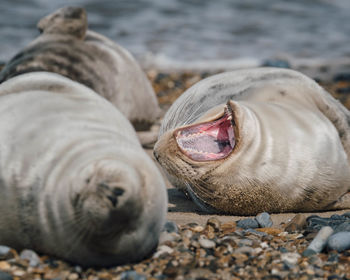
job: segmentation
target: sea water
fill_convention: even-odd
[[[36,24],[39,19],[60,7],[68,5],[85,7],[88,13],[89,28],[107,36],[129,50],[144,65],[158,65],[165,64],[180,67],[192,64],[207,66],[217,63],[225,64],[231,61],[247,64],[277,57],[287,57],[307,59],[341,59],[350,57],[350,0],[204,0],[0,0],[0,61],[6,61],[38,35]]]

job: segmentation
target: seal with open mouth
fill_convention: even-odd
[[[263,211],[274,212],[309,211],[350,208],[350,112],[311,79],[295,71],[270,68],[261,68],[235,71],[212,76],[198,83],[186,91],[171,107],[165,116],[154,151],[155,156],[168,175],[170,180],[174,185],[183,190],[203,209],[210,212],[217,212],[241,215],[253,215]]]

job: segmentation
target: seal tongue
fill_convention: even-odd
[[[235,143],[234,132],[232,118],[232,114],[226,106],[224,115],[220,118],[214,121],[191,126],[178,130],[175,135],[176,140],[179,147],[183,153],[193,160],[198,161],[209,161],[221,159],[227,157],[234,147]]]

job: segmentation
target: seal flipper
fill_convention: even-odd
[[[346,209],[350,209],[350,191],[343,195],[336,201],[326,208],[326,210],[333,210]]]
[[[78,39],[84,40],[86,33],[88,24],[87,21],[87,17],[85,9],[78,7],[64,7],[43,18],[38,22],[37,27],[41,33],[50,34],[72,35]]]

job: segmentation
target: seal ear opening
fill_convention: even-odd
[[[235,122],[231,106],[228,101],[225,107],[223,115],[215,120],[189,126],[175,130],[174,135],[178,146],[183,153],[194,161],[212,161],[226,158],[233,150],[236,144],[235,131]]]

